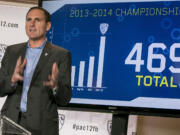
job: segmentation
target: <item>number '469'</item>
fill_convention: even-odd
[[[156,48],[164,50],[166,49],[166,45],[163,43],[153,43],[148,47],[147,64],[147,68],[149,72],[154,72],[159,73],[164,71],[166,64],[166,57],[162,54],[154,54],[153,52],[154,48]],[[142,43],[136,43],[135,45],[125,60],[125,64],[131,65],[135,65],[135,72],[140,72],[141,70],[141,66],[144,65],[144,60],[141,59],[142,51]],[[180,62],[180,57],[176,57],[175,54],[177,48],[180,48],[180,43],[175,43],[171,45],[170,49],[169,56],[171,60],[171,61],[176,62]],[[175,68],[174,66],[170,66],[169,69],[172,73],[180,73],[180,68]],[[158,59],[160,62],[159,67],[153,67],[152,64],[154,59]],[[135,55],[136,53],[136,56],[134,60],[133,57]]]

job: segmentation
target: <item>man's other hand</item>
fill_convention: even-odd
[[[58,78],[59,72],[58,67],[56,63],[57,62],[54,62],[52,67],[52,71],[50,75],[48,75],[48,81],[44,81],[43,84],[44,86],[48,86],[52,89],[59,87],[58,86]]]

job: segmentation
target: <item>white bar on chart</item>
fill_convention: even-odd
[[[78,86],[81,87],[83,86],[84,76],[85,65],[85,61],[80,61],[79,74]]]
[[[72,66],[71,77],[71,86],[74,86],[75,74],[75,72],[76,66]]]
[[[88,75],[87,87],[92,87],[93,78],[94,64],[95,57],[94,56],[90,56],[89,60],[89,64]]]
[[[101,36],[100,44],[99,53],[98,69],[97,78],[97,82],[96,87],[102,87],[102,82],[103,68],[104,59],[105,45],[105,41],[106,37],[105,36]]]

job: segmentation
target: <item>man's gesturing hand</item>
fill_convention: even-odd
[[[27,61],[26,57],[23,62],[22,64],[21,61],[21,56],[20,56],[17,61],[16,64],[14,71],[14,72],[11,79],[11,83],[13,83],[13,84],[19,81],[23,81],[24,79],[24,77],[22,76],[25,66],[27,62]]]
[[[53,89],[57,87],[58,87],[58,78],[59,72],[56,62],[54,62],[52,68],[52,72],[49,76],[48,74],[48,81],[43,82],[44,87],[45,86],[49,86],[52,90]]]

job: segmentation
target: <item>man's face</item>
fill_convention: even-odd
[[[40,40],[44,40],[46,36],[46,31],[48,31],[49,30],[51,26],[50,22],[46,22],[44,12],[38,9],[34,9],[32,10],[28,13],[28,14],[26,18],[26,33],[30,40],[34,40],[35,41]]]

